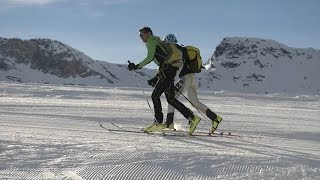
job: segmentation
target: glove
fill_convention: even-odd
[[[155,76],[155,77],[147,81],[150,86],[155,87],[155,86],[159,79],[158,76]]]
[[[137,66],[138,65],[134,65],[136,64],[130,62],[128,65],[129,72],[130,71],[138,69]]]

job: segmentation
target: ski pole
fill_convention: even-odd
[[[143,89],[141,84],[137,77],[137,75],[135,71],[133,71],[134,75],[139,86],[143,93],[145,100],[146,100],[149,107],[152,112],[153,112],[153,110],[149,102],[145,93],[144,89]]]
[[[178,91],[190,104],[199,112],[209,125],[211,125],[211,121],[207,119],[208,118],[204,115],[205,114],[201,112],[188,98],[181,92],[179,88],[176,87],[176,88]]]
[[[155,117],[154,111],[150,104],[146,95],[144,89],[143,89],[141,84],[137,77],[137,73],[133,70],[133,73],[137,83],[142,91],[145,99],[153,116]],[[158,124],[158,123],[154,117],[154,121]],[[128,63],[131,63],[129,60]]]

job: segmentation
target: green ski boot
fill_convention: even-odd
[[[149,133],[151,132],[162,131],[160,130],[164,129],[162,124],[159,124],[154,122],[153,124],[149,126],[144,129],[144,132]]]
[[[190,126],[189,131],[189,135],[193,135],[192,134],[196,128],[201,119],[199,116],[195,115],[191,118],[189,118]]]
[[[212,121],[211,125],[210,134],[214,134],[215,130],[217,129],[219,124],[223,119],[224,118],[222,118],[218,115],[217,115],[215,120]]]

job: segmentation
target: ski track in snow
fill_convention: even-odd
[[[112,122],[126,129],[139,129],[148,125],[154,120],[142,93],[134,88],[112,88],[69,86],[61,86],[30,84],[15,84],[0,82],[0,179],[72,179],[79,180],[86,179],[90,180],[99,179],[146,179],[150,180],[163,179],[177,180],[184,179],[287,179],[320,179],[320,96],[312,96],[268,95],[243,94],[228,92],[217,93],[213,92],[200,92],[200,100],[225,119],[217,130],[241,135],[238,137],[183,137],[112,132],[102,129],[98,124],[113,128]],[[176,123],[180,129],[188,129],[187,121],[180,114],[176,112]],[[203,119],[198,126],[199,130],[204,131],[208,129],[210,125]],[[162,99],[164,112],[166,112],[167,106],[163,95]],[[147,96],[151,95],[151,89],[146,89]],[[181,99],[183,103],[192,108],[187,101]]]

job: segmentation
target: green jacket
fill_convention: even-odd
[[[146,45],[148,53],[147,52],[147,57],[137,65],[137,68],[140,69],[144,67],[144,66],[148,64],[152,61],[153,61],[159,66],[160,64],[156,58],[155,57],[156,50],[158,45],[158,43],[160,39],[159,37],[151,35],[148,39],[146,43]]]

